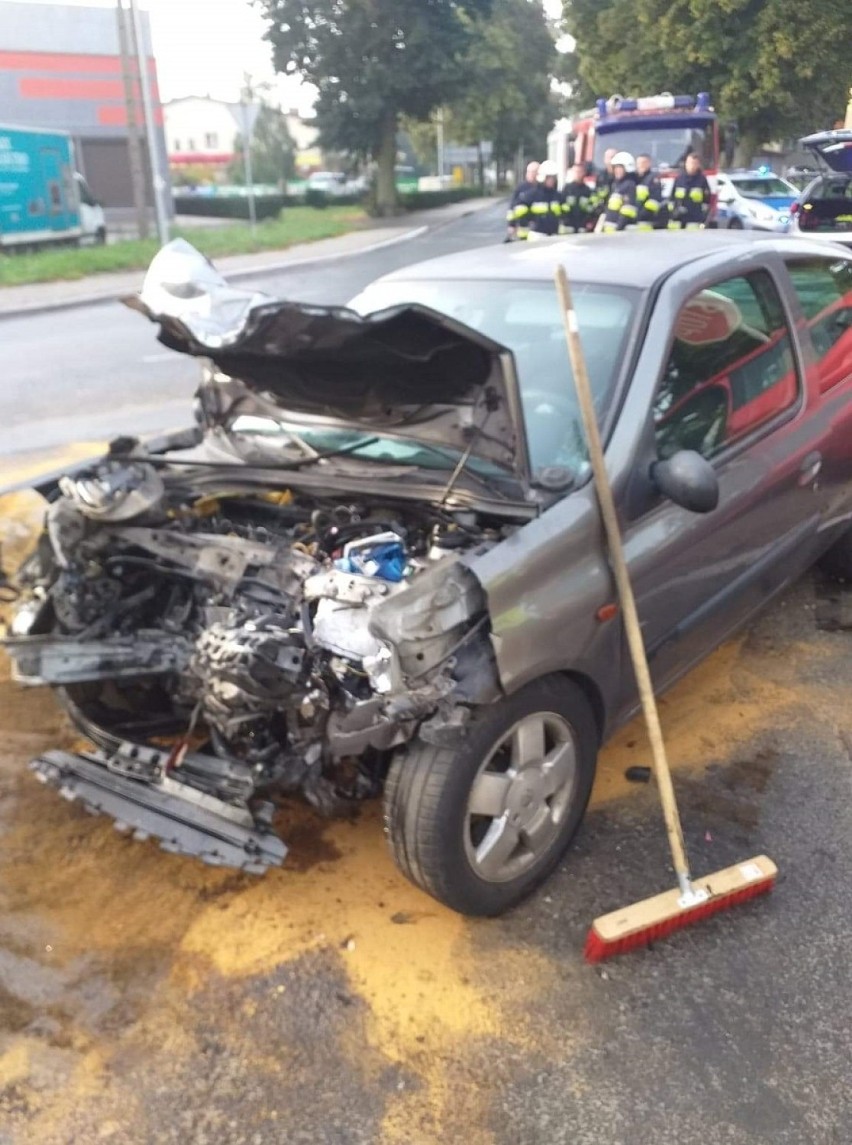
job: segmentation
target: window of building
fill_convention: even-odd
[[[826,392],[852,376],[852,264],[841,258],[815,256],[805,259],[788,260],[787,266],[804,315],[818,362],[820,392]]]
[[[188,152],[194,152],[196,149],[195,144],[195,140],[190,138],[187,142],[187,148]]]
[[[776,418],[796,403],[800,390],[791,339],[776,286],[768,273],[762,271],[724,281],[693,296],[682,308],[676,320],[673,343],[654,406],[655,430],[659,457],[668,457],[681,449],[691,449],[709,457]]]
[[[212,149],[218,148],[218,134],[214,133],[205,133],[205,148]]]
[[[181,144],[179,139],[175,138],[173,141],[173,149],[176,153],[181,151]]]

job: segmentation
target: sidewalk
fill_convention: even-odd
[[[279,271],[286,268],[349,257],[413,239],[429,230],[435,230],[471,213],[491,206],[499,200],[490,197],[473,199],[443,207],[386,220],[374,220],[367,229],[353,231],[338,237],[255,254],[216,259],[216,268],[229,280]],[[0,288],[0,318],[15,317],[109,301],[139,291],[145,271],[140,270],[96,275],[73,281],[64,281]]]

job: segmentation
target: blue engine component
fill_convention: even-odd
[[[393,582],[399,582],[403,580],[408,567],[408,560],[403,541],[397,534],[388,532],[379,534],[348,543],[344,548],[343,556],[333,562],[339,571],[358,575],[375,577]]]

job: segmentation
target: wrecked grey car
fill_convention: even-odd
[[[44,534],[15,579],[20,596],[5,644],[21,683],[52,686],[93,747],[82,752],[49,751],[31,764],[39,778],[168,849],[258,873],[285,860],[286,846],[272,828],[275,799],[297,793],[325,814],[347,814],[358,801],[384,794],[386,831],[396,862],[415,883],[456,910],[494,914],[520,900],[554,868],[582,820],[600,743],[638,706],[586,457],[552,277],[558,258],[567,260],[656,686],[667,687],[819,557],[852,576],[851,261],[804,241],[709,233],[665,237],[622,236],[472,252],[409,269],[374,284],[348,309],[300,305],[233,289],[181,241],[163,248],[133,305],[159,325],[161,342],[204,362],[195,429],[159,441],[115,440],[106,458],[40,486],[47,500]]]

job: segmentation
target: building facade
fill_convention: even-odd
[[[182,169],[204,170],[213,178],[224,176],[235,157],[237,139],[251,129],[259,109],[257,104],[228,103],[205,96],[189,96],[169,101],[163,105],[166,141],[170,166],[176,174]],[[309,171],[321,166],[321,154],[317,145],[318,132],[315,126],[292,111],[285,113],[288,131],[294,143],[297,168]]]
[[[130,208],[134,202],[128,147],[128,103],[116,8],[79,7],[60,4],[36,4],[15,0],[0,0],[0,121],[11,126],[69,131],[74,139],[77,165],[97,198],[108,208]],[[161,170],[167,174],[166,148],[148,16],[143,12],[140,16],[157,130]],[[144,139],[138,77],[134,79],[130,75],[136,120]]]

